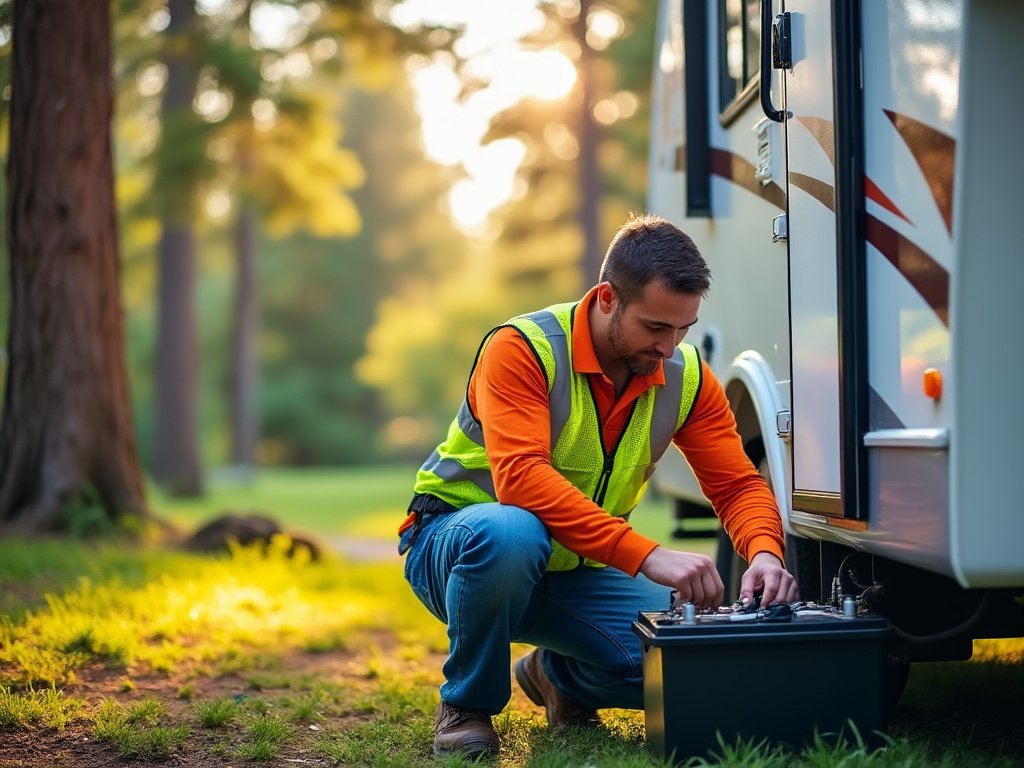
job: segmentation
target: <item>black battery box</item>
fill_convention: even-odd
[[[676,611],[640,612],[632,628],[643,644],[643,680],[647,740],[659,756],[680,762],[720,750],[719,741],[732,746],[739,739],[787,745],[796,751],[818,737],[834,742],[841,735],[851,742],[856,738],[850,723],[868,746],[880,745],[886,728],[884,706],[884,678],[886,645],[891,629],[886,619],[873,615],[849,616],[829,610],[794,610],[783,615],[740,616],[717,614],[684,617]]]

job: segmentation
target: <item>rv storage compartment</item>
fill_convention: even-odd
[[[641,612],[632,627],[643,643],[643,678],[647,740],[661,757],[673,756],[676,762],[719,749],[718,732],[726,745],[734,745],[738,737],[786,744],[795,749],[812,742],[816,732],[826,738],[842,732],[848,740],[854,739],[848,721],[852,721],[867,745],[879,745],[885,729],[883,680],[888,621],[878,616],[845,617],[833,611],[795,611],[790,621],[732,620],[726,615],[699,615],[693,624],[684,623],[682,614],[666,612]]]

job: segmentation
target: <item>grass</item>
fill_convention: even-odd
[[[0,730],[8,730],[38,727],[62,732],[68,723],[76,719],[83,709],[85,703],[83,699],[74,697],[66,697],[63,692],[53,688],[47,688],[40,691],[30,689],[24,692],[13,691],[9,686],[0,686]]]
[[[199,499],[182,499],[167,497],[154,487],[149,488],[150,503],[155,511],[186,529],[190,529],[207,520],[225,512],[262,512],[276,518],[288,529],[314,532],[320,535],[344,535],[373,538],[393,538],[401,516],[411,497],[415,467],[406,465],[375,465],[333,469],[299,469],[279,468],[262,470],[249,479],[228,473],[213,473],[207,478],[208,494]]]
[[[120,670],[143,664],[157,671],[168,671],[180,663],[217,662],[226,670],[252,664],[251,655],[238,650],[242,645],[258,649],[283,636],[309,643],[334,644],[337,638],[371,626],[386,628],[375,607],[382,591],[405,592],[400,573],[391,565],[379,564],[357,569],[310,565],[273,552],[267,557],[254,550],[239,550],[230,558],[202,558],[164,551],[134,552],[137,563],[125,569],[124,553],[112,545],[86,546],[64,541],[60,549],[49,543],[52,553],[80,561],[83,548],[90,553],[88,573],[60,594],[47,594],[45,610],[26,611],[17,623],[0,624],[0,664],[14,664],[13,671],[0,672],[0,681],[22,685],[59,685],[75,681],[75,669],[96,661]],[[0,541],[0,558],[5,563],[16,560],[19,552],[34,545]],[[419,606],[412,597],[397,602],[406,612]],[[102,577],[103,564],[109,562],[109,576]],[[399,618],[395,626],[401,630],[405,625]]]
[[[290,729],[286,723],[274,717],[264,716],[252,721],[248,727],[248,740],[238,748],[237,756],[250,760],[269,760],[277,756],[290,733]]]
[[[162,702],[154,699],[146,699],[134,705],[126,707],[111,699],[104,699],[93,716],[93,735],[96,740],[112,744],[122,758],[139,758],[147,760],[165,760],[182,746],[191,733],[188,725],[162,725],[161,721],[167,712]]]
[[[195,500],[167,497],[154,486],[149,489],[150,502],[155,512],[185,530],[190,530],[210,519],[226,512],[262,512],[276,518],[289,530],[308,531],[323,536],[339,535],[393,541],[411,496],[416,467],[412,465],[375,465],[334,469],[301,469],[279,468],[262,470],[249,479],[231,473],[213,473],[207,478],[208,494]],[[644,500],[631,518],[632,524],[642,533],[662,543],[671,542],[670,532],[673,527],[671,501],[652,492]],[[694,547],[707,554],[713,552],[713,540],[695,539]],[[715,521],[693,521],[693,528],[707,527]]]
[[[74,744],[97,764],[104,758],[161,762],[176,757],[188,764],[211,766],[239,761],[383,768],[470,765],[460,758],[435,759],[430,753],[433,714],[447,640],[444,627],[423,609],[405,585],[399,561],[356,562],[330,556],[316,562],[286,557],[286,541],[266,553],[242,548],[220,556],[200,556],[150,547],[122,548],[113,543],[47,540],[0,540],[0,765],[50,765],[25,761],[30,747]],[[978,642],[974,662],[915,666],[884,749],[871,750],[853,733],[840,746],[824,738],[795,754],[757,743],[720,744],[714,753],[690,760],[690,766],[942,768],[1021,765],[1024,737],[1018,734],[1024,678],[1024,643],[1013,640]],[[179,523],[193,525],[226,509],[293,510],[284,523],[323,532],[392,541],[405,503],[409,467],[382,467],[332,473],[272,472],[247,486],[211,484],[211,495],[200,503],[154,499],[154,507]],[[507,709],[494,719],[503,744],[498,766],[539,768],[652,768],[665,765],[646,746],[642,712],[602,711],[604,728],[568,733],[551,733],[538,709],[516,690]],[[632,519],[666,543],[673,524],[668,501],[652,499]],[[771,707],[773,686],[799,684],[788,678],[756,686],[750,693]],[[697,539],[692,546],[712,555],[713,543]]]
[[[196,716],[200,724],[206,728],[219,728],[225,726],[235,718],[239,712],[239,704],[231,699],[217,699],[217,700],[198,702],[195,707]]]

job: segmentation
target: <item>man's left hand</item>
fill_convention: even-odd
[[[740,591],[740,601],[753,599],[755,592],[762,592],[761,605],[766,606],[774,602],[792,603],[798,599],[798,590],[795,578],[787,571],[777,557],[768,552],[759,552],[751,560],[748,568],[742,577]]]

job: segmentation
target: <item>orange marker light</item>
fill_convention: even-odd
[[[937,368],[928,368],[923,373],[923,391],[926,396],[934,400],[940,399],[942,394],[942,374]]]

